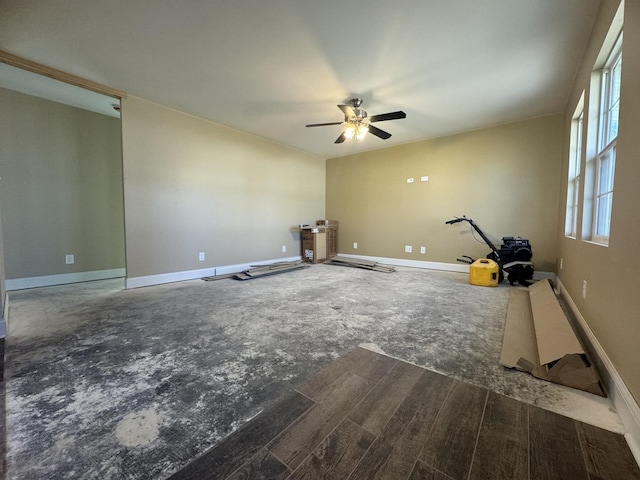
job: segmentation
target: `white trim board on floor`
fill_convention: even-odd
[[[621,419],[626,430],[625,437],[636,460],[640,466],[640,407],[636,401],[605,351],[561,281],[557,279],[559,291],[576,318],[578,323],[577,327],[583,344],[599,371],[608,394]]]
[[[469,273],[469,265],[465,264],[457,264],[438,262],[422,261],[402,259],[381,257],[346,254],[339,253],[339,257],[351,258],[372,261],[382,264],[397,266],[402,266],[436,270],[440,270],[464,273]]]
[[[216,275],[223,275],[241,272],[249,269],[255,266],[266,265],[279,262],[295,262],[303,260],[301,256],[294,256],[292,257],[282,258],[262,261],[258,261],[249,263],[221,266],[216,268]]]
[[[264,265],[279,262],[288,262],[301,260],[301,256],[291,257],[257,261],[248,263],[221,266],[195,270],[159,274],[136,277],[127,277],[125,283],[125,288],[129,289],[170,283],[189,280],[199,279],[205,277],[241,272],[257,265]]]
[[[11,279],[5,280],[5,286],[8,291],[68,284],[125,277],[126,273],[126,269],[120,268],[118,269],[113,269],[52,275]]]

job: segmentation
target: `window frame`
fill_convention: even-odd
[[[622,40],[623,36],[621,32],[608,56],[601,74],[600,99],[600,112],[598,120],[597,151],[595,162],[595,176],[593,196],[594,206],[591,227],[591,241],[603,245],[608,245],[610,237],[610,231],[613,200],[616,152],[619,122],[620,88],[620,74],[622,67]],[[615,126],[615,134],[612,136],[612,130]],[[617,78],[617,89],[615,84]]]
[[[584,90],[577,106],[572,120],[571,127],[570,147],[567,178],[567,191],[565,221],[565,236],[574,239],[578,238],[578,224],[580,200],[580,188],[582,177],[582,169],[583,145],[585,134]]]

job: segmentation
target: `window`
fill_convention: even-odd
[[[569,160],[566,209],[565,222],[565,235],[572,238],[576,238],[577,236],[580,178],[581,178],[581,168],[582,150],[584,126],[584,91],[573,118],[571,129],[570,155]]]
[[[610,231],[612,204],[613,206],[614,178],[619,114],[622,59],[621,49],[622,41],[621,33],[602,71],[600,98],[600,115],[598,127],[598,145],[596,159],[594,202],[594,211],[591,237],[594,242],[608,244]]]

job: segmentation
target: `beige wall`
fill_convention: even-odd
[[[120,123],[118,119],[102,115],[0,88],[0,199],[2,207],[6,279],[13,279],[72,273],[124,268],[124,249]],[[75,254],[75,265],[65,265],[65,254]]]
[[[554,271],[557,257],[555,237],[562,152],[562,115],[553,115],[433,140],[429,140],[327,161],[327,217],[339,220],[339,249],[340,253],[434,262],[455,263],[459,255],[484,256],[491,250],[483,243],[477,243],[470,234],[467,222],[449,226],[443,223],[454,216],[465,215],[473,219],[498,247],[502,236],[523,236],[531,241],[536,269],[546,271]],[[405,244],[413,246],[413,253],[404,253]],[[420,254],[420,246],[426,246],[426,254]],[[420,182],[422,176],[429,176],[428,182]],[[415,178],[414,183],[407,183],[407,178]],[[358,242],[358,249],[353,249],[353,242]]]
[[[569,129],[572,115],[581,92],[585,88],[588,92],[590,75],[619,1],[604,1],[565,115],[565,146],[559,238],[559,258],[563,258],[563,269],[559,270],[559,277],[583,316],[637,401],[640,401],[640,356],[638,349],[640,342],[640,258],[638,251],[640,241],[640,137],[637,130],[640,125],[640,92],[637,87],[640,82],[640,2],[627,0],[625,7],[621,103],[610,242],[608,247],[593,244],[577,239],[565,238],[563,229],[566,186]],[[588,285],[586,298],[582,299],[582,284],[585,279]]]
[[[296,225],[324,218],[325,190],[325,160],[228,128],[130,96],[122,105],[127,264],[128,278],[203,269],[300,255],[300,235],[290,229]],[[198,252],[206,252],[206,261],[198,262]],[[282,254],[282,246],[287,246],[287,252]]]

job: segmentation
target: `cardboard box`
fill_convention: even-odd
[[[596,370],[590,363],[558,300],[549,280],[542,280],[531,285],[528,290],[524,288],[511,288],[510,293],[501,358],[501,364],[508,368],[513,368],[529,373],[538,378],[575,388],[601,396],[606,396]]]
[[[302,233],[302,260],[308,263],[321,263],[336,256],[338,251],[338,240],[337,233],[338,225],[337,221],[331,220],[317,220],[315,225],[299,225],[299,229]]]
[[[322,263],[327,260],[327,244],[326,240],[327,236],[325,230],[320,230],[316,228],[312,229],[302,229],[302,259],[304,262],[313,264]]]
[[[318,220],[316,221],[316,225],[321,226],[332,227],[336,227],[338,226],[338,222],[334,220],[328,220],[324,219],[322,220]]]

